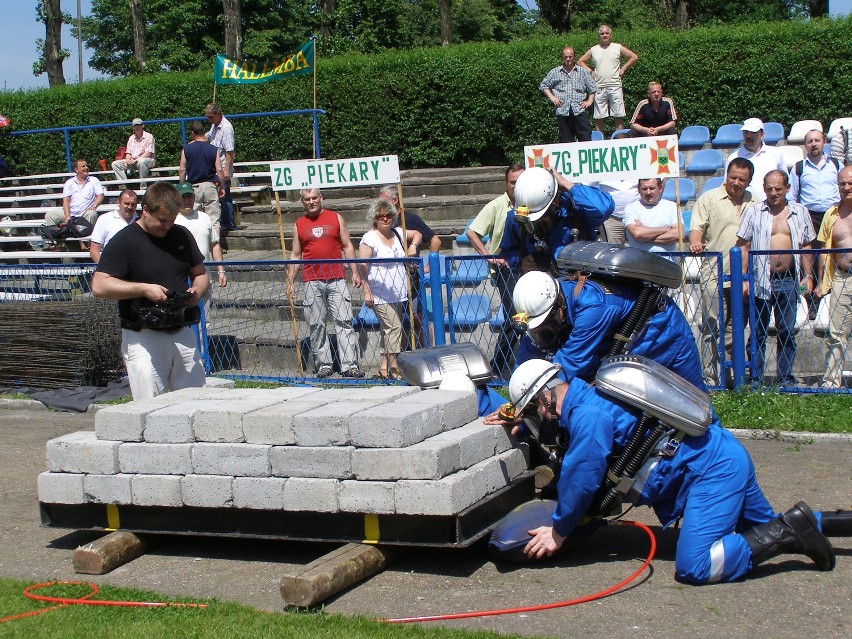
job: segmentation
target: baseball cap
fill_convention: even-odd
[[[177,183],[176,188],[182,197],[184,195],[194,194],[194,190],[192,184],[188,182]]]
[[[762,131],[764,127],[762,120],[758,118],[747,118],[743,123],[740,129],[741,131],[756,132]]]
[[[133,126],[138,125],[143,125],[144,123],[142,119],[140,118],[136,118],[132,120],[132,124]]]

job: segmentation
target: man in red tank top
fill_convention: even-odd
[[[323,208],[323,198],[318,189],[303,189],[301,193],[301,201],[306,213],[295,221],[293,232],[293,244],[290,259],[308,261],[317,260],[317,264],[295,263],[288,265],[287,278],[288,296],[293,299],[295,277],[301,269],[304,295],[303,306],[306,320],[310,328],[310,341],[317,377],[326,378],[333,374],[333,359],[325,321],[330,311],[335,328],[341,372],[344,377],[360,378],[365,376],[358,365],[357,339],[352,326],[352,311],[351,294],[346,281],[346,265],[339,261],[342,257],[355,260],[355,253],[346,223],[340,214]],[[362,283],[357,269],[352,264],[352,285],[358,289]]]

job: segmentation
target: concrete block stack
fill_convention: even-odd
[[[39,501],[48,504],[96,503],[139,506],[229,508],[265,510],[422,515],[455,515],[508,484],[527,469],[523,451],[515,447],[503,427],[485,426],[477,416],[477,403],[474,394],[396,386],[327,389],[292,387],[271,390],[215,388],[185,389],[148,400],[102,408],[96,415],[95,431],[76,432],[47,442],[47,470],[38,477]]]

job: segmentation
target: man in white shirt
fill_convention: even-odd
[[[763,178],[768,172],[776,169],[787,173],[785,161],[779,152],[773,147],[764,144],[764,124],[759,118],[747,118],[741,127],[743,138],[743,145],[734,151],[727,159],[728,165],[734,157],[739,157],[750,160],[754,167],[754,173],[747,190],[751,193],[755,202],[762,202],[766,197],[763,187]]]
[[[678,222],[678,213],[676,203],[662,199],[663,189],[662,180],[658,178],[638,180],[640,200],[627,205],[624,211],[624,223],[628,245],[653,252],[672,252],[678,250],[678,242],[681,238]]]
[[[220,198],[221,210],[221,216],[219,221],[220,231],[238,230],[235,226],[233,201],[230,191],[235,153],[235,142],[234,127],[224,115],[220,106],[216,103],[210,103],[205,108],[205,115],[212,126],[206,135],[207,141],[217,148],[221,165],[226,179],[224,185],[225,195]]]
[[[128,189],[121,192],[119,196],[117,208],[113,211],[102,214],[98,218],[91,236],[90,257],[95,264],[99,262],[102,251],[112,237],[136,219],[138,197],[134,191]]]
[[[199,250],[204,257],[205,262],[209,261],[222,262],[223,258],[222,250],[219,241],[219,235],[209,215],[195,207],[195,193],[191,183],[185,182],[178,184],[176,188],[182,197],[183,205],[180,213],[175,220],[175,224],[186,227],[194,237]],[[218,277],[218,285],[224,288],[227,284],[227,279],[224,267],[220,263],[217,267]],[[208,292],[212,291],[208,287]]]
[[[141,187],[145,187],[145,180],[148,176],[155,163],[155,140],[152,134],[144,130],[144,123],[139,117],[132,120],[133,133],[126,142],[125,155],[123,159],[118,159],[112,163],[112,168],[119,180],[126,181],[129,174],[138,174]]]
[[[89,167],[86,159],[77,159],[73,166],[75,176],[66,181],[63,187],[62,211],[49,211],[45,217],[45,226],[53,226],[67,223],[73,217],[83,217],[94,226],[97,216],[97,208],[104,200],[104,189],[98,178],[89,175]]]
[[[578,60],[577,64],[591,72],[598,88],[595,98],[594,119],[596,130],[603,133],[604,120],[609,116],[613,117],[616,130],[622,129],[626,114],[622,86],[622,78],[625,72],[638,61],[639,56],[628,48],[618,43],[612,42],[613,37],[611,28],[604,24],[598,30],[599,42],[589,50]],[[588,66],[590,60],[594,68]],[[621,63],[623,57],[625,62]]]

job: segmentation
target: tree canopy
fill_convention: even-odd
[[[95,69],[119,78],[144,72],[197,70],[209,67],[216,54],[225,52],[226,5],[239,7],[240,44],[244,58],[256,60],[269,59],[295,48],[316,34],[319,54],[323,56],[436,46],[442,43],[441,8],[450,5],[450,42],[508,42],[537,35],[595,29],[601,22],[623,30],[782,19],[826,14],[827,0],[652,0],[538,0],[531,10],[512,0],[227,0],[133,0],[93,0],[91,14],[81,21],[86,45],[95,52],[90,64]],[[132,4],[142,9],[147,60],[142,65],[134,54],[134,32],[131,19]]]

